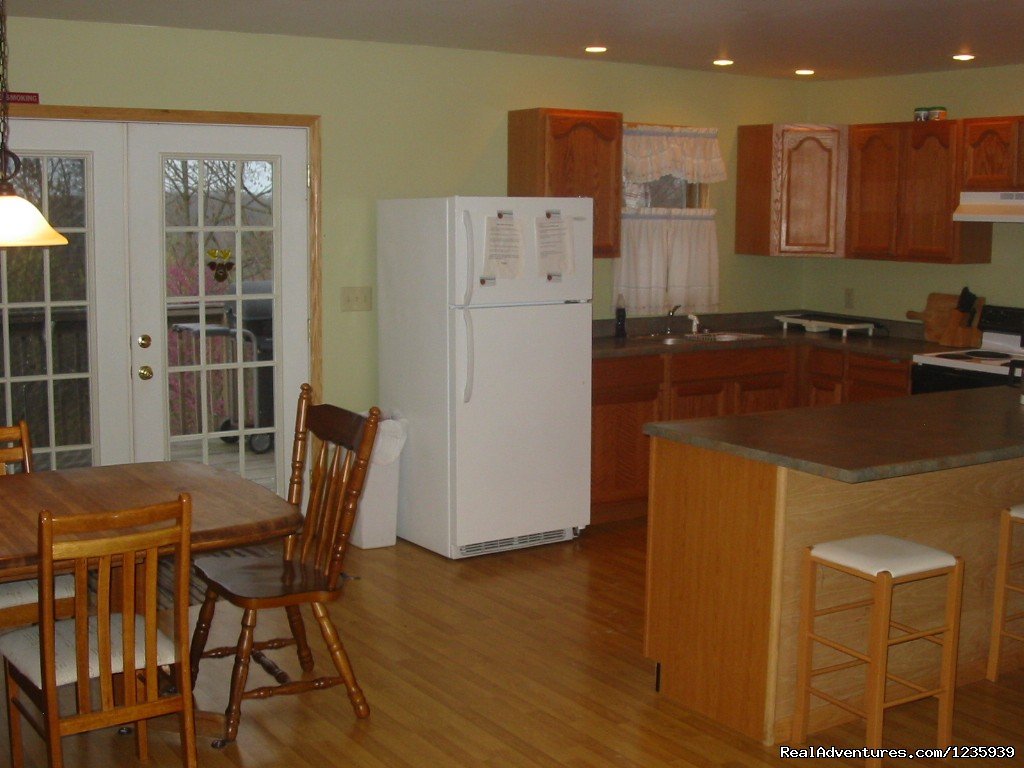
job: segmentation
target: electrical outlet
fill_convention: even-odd
[[[853,309],[855,305],[854,298],[854,290],[851,288],[845,288],[844,293],[844,307],[847,309]]]
[[[368,286],[360,286],[356,287],[343,287],[341,290],[341,309],[346,312],[357,311],[368,311],[372,310],[372,287]]]

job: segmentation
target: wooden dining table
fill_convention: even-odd
[[[35,576],[38,562],[37,532],[39,512],[45,509],[57,515],[90,513],[130,508],[175,500],[182,491],[191,494],[193,504],[192,553],[259,544],[277,539],[297,530],[303,519],[298,509],[268,489],[229,471],[197,463],[170,461],[160,462],[90,467],[10,475],[0,479],[0,581]]]

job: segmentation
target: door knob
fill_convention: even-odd
[[[138,337],[137,342],[139,347],[145,349],[150,347],[152,341],[150,335],[147,334],[143,334]]]
[[[138,368],[138,376],[141,380],[146,381],[152,379],[154,374],[151,366],[147,365],[143,365]]]

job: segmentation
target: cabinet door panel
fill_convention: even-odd
[[[660,355],[594,360],[592,364],[592,426],[591,497],[592,505],[642,499],[647,495],[649,452],[649,440],[642,430],[643,424],[661,419],[661,387],[664,368]]]
[[[736,413],[744,414],[783,409],[790,406],[788,380],[786,374],[782,372],[742,378],[736,381]]]
[[[703,381],[683,382],[672,385],[670,393],[669,418],[673,420],[726,415],[734,412],[735,388],[732,382],[724,380],[701,380]]]
[[[851,354],[848,360],[846,402],[852,402],[909,395],[910,391],[910,364],[905,361],[885,359]]]
[[[899,223],[900,239],[898,246],[900,255],[908,258],[940,261],[952,258],[952,244],[953,224],[950,214],[955,207],[955,171],[956,143],[958,123],[953,120],[912,124],[904,146],[899,207],[900,219]]]
[[[851,126],[849,137],[850,148],[847,221],[848,255],[881,258],[891,257],[896,251],[897,210],[900,151],[900,131],[897,126]]]
[[[591,500],[593,504],[646,498],[647,493],[649,454],[649,439],[641,432],[644,424],[659,419],[658,400],[613,403],[594,406],[592,420],[592,457]]]
[[[548,194],[552,196],[581,196],[594,198],[594,254],[618,256],[619,244],[621,197],[621,120],[617,118],[585,117],[570,114],[565,116],[553,115],[549,116],[548,151]]]
[[[807,391],[807,406],[817,406],[843,403],[843,380],[821,375],[811,375],[808,380]]]
[[[1015,120],[1011,118],[967,119],[963,123],[963,167],[964,171],[962,188],[969,190],[1003,190],[1011,188],[1015,183],[1015,154],[1017,150]]]
[[[839,155],[840,133],[836,130],[784,130],[782,152],[780,253],[836,253],[837,247],[838,207],[837,203],[841,162]]]

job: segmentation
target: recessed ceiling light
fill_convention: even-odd
[[[607,47],[595,45],[596,46],[589,46],[585,48],[585,51],[589,53],[603,53],[607,51]]]
[[[963,62],[972,60],[976,57],[972,54],[963,53],[957,54],[952,57],[955,60]]]
[[[801,76],[810,76],[815,74],[815,70],[811,69],[797,69],[794,74]]]
[[[725,58],[721,58],[713,61],[713,64],[717,66],[723,66],[721,67],[728,66],[735,64],[733,60]]]

